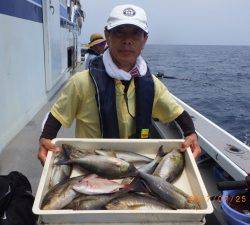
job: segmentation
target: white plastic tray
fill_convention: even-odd
[[[33,206],[33,212],[38,215],[40,215],[43,222],[48,223],[64,224],[95,223],[146,223],[179,222],[185,222],[192,221],[197,222],[202,221],[205,215],[213,212],[213,208],[208,196],[208,195],[190,148],[185,153],[185,168],[182,174],[174,184],[188,194],[191,195],[199,196],[200,200],[201,209],[197,210],[189,209],[144,211],[128,210],[80,210],[76,211],[72,210],[41,210],[40,207],[42,199],[48,190],[48,185],[51,173],[51,170],[54,158],[53,152],[49,152],[45,163]],[[180,146],[180,144],[184,140],[176,139],[169,140],[165,139],[151,139],[147,140],[131,139],[87,139],[65,138],[57,138],[52,141],[60,147],[62,143],[68,143],[80,147],[90,149],[94,149],[98,148],[124,150],[140,153],[152,158],[154,158],[159,147],[163,145],[164,148],[169,150]]]

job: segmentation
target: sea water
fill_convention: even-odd
[[[163,78],[162,82],[166,85],[170,92],[231,134],[250,146],[250,54],[250,46],[203,46],[169,45],[147,45],[142,53],[148,63],[152,73],[161,72],[168,76],[172,77],[172,79]]]

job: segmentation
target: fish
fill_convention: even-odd
[[[102,208],[112,200],[125,194],[130,190],[122,190],[120,191],[115,193],[103,195],[90,195],[92,196],[86,195],[82,195],[75,199],[65,207],[65,209],[82,210],[95,210],[100,209]]]
[[[128,185],[125,183],[120,184],[117,181],[105,179],[97,176],[96,174],[91,174],[89,175],[83,179],[78,181],[77,183],[72,186],[73,190],[86,195],[93,195],[104,194],[113,193],[119,191],[119,189],[126,188]]]
[[[133,165],[134,165],[136,169],[140,169],[139,168],[144,166],[150,163],[142,162],[134,162]]]
[[[153,173],[153,172],[160,161],[161,159],[165,154],[163,150],[163,146],[159,146],[161,147],[159,148],[156,156],[154,160],[149,163],[138,168],[138,172],[139,171],[146,173],[150,173],[149,174]]]
[[[72,145],[68,144],[62,144],[62,150],[63,148],[65,152],[67,152],[68,157],[69,155],[69,159],[72,159],[81,158],[87,155],[94,154],[96,153],[89,151],[91,150],[85,149],[81,149]]]
[[[153,197],[148,195],[144,195],[133,193],[129,193],[124,196],[117,198],[113,200],[105,206],[106,209],[111,210],[159,210],[170,209],[167,205],[161,202],[157,199]]]
[[[112,179],[119,179],[130,176],[134,176],[138,174],[138,172],[134,166],[134,165],[125,161],[124,160],[108,156],[96,155],[86,155],[85,157],[66,160],[62,160],[56,163],[59,165],[77,164],[79,165],[90,172],[98,175],[105,178]]]
[[[195,209],[200,208],[198,204],[192,200],[191,195],[190,197],[186,194],[182,194],[184,193],[182,190],[178,191],[179,189],[170,183],[164,180],[163,178],[154,176],[152,175],[141,172],[139,172],[139,176],[143,179],[147,187],[151,190],[154,195],[158,196],[158,198],[167,203],[167,205],[174,209]]]
[[[120,150],[110,150],[96,149],[98,150],[94,150],[97,154],[105,156],[110,156],[115,157],[121,159],[130,163],[148,163],[152,161],[153,159],[150,158],[140,154],[132,152]]]
[[[63,160],[68,160],[69,158],[69,152],[63,147],[61,152],[55,156],[54,163],[55,163],[52,167],[51,178],[49,184],[50,189],[59,183],[64,181],[68,179],[69,178],[72,171],[72,166],[70,165],[56,165],[57,162]]]
[[[61,209],[70,203],[72,200],[80,195],[80,193],[76,192],[72,187],[84,178],[84,176],[79,176],[77,177],[71,178],[64,182],[59,183],[47,192],[42,201],[41,208],[44,210],[52,210]]]
[[[171,151],[171,152],[164,156],[158,165],[153,173],[154,176],[158,176],[166,180],[166,181],[171,183],[172,182],[178,177],[179,177],[182,172],[184,168],[184,156],[182,152],[181,153],[179,149],[175,149]]]
[[[77,176],[84,175],[86,176],[90,174],[88,171],[76,164],[71,167],[73,167],[71,175],[71,177],[75,177]]]

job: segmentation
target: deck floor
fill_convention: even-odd
[[[54,103],[58,96],[60,92],[54,96],[52,100],[47,103],[32,119],[9,143],[1,152],[0,157],[0,175],[6,175],[12,171],[18,171],[22,173],[27,177],[31,184],[33,193],[34,194],[36,193],[42,170],[42,166],[37,158],[37,156],[39,145],[39,138],[41,134],[41,130],[42,122],[45,116],[50,109],[52,104]],[[59,132],[58,137],[74,137],[74,123],[71,128],[67,129],[61,129]]]

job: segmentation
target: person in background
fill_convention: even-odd
[[[76,122],[75,134],[76,138],[150,138],[152,122],[152,118],[157,118],[164,123],[176,121],[182,129],[185,139],[181,146],[183,151],[190,146],[195,158],[201,153],[192,119],[188,113],[178,104],[162,82],[151,73],[149,68],[145,61],[141,55],[142,50],[147,41],[149,32],[146,14],[142,8],[134,5],[119,5],[112,10],[106,24],[105,31],[105,35],[108,47],[104,53],[92,60],[89,70],[85,70],[78,73],[71,77],[59,98],[53,106],[40,137],[40,146],[38,154],[38,158],[43,165],[49,150],[58,152],[59,148],[51,143],[51,139],[55,138],[61,126],[66,127],[70,127],[75,118]],[[90,43],[95,43],[97,43],[93,38]]]
[[[106,42],[106,41],[101,34],[95,33],[96,34],[92,34],[90,38],[90,42],[85,46],[89,48],[88,49],[85,55],[85,69],[89,69],[90,61],[97,56],[98,56],[103,53],[105,48]]]

